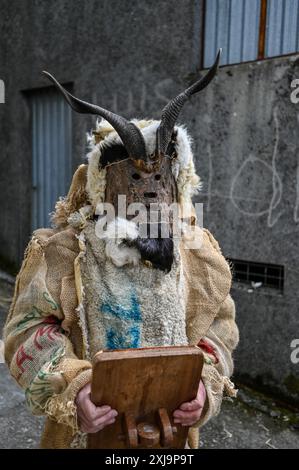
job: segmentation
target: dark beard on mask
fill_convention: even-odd
[[[141,259],[151,262],[154,268],[159,269],[164,272],[169,273],[173,262],[173,242],[172,238],[137,238],[135,241],[135,246],[139,251],[141,255]]]
[[[141,255],[142,260],[151,262],[153,267],[167,273],[171,270],[172,265],[174,256],[173,242],[172,238],[143,238],[139,237],[132,242],[132,246],[135,246],[139,251]]]

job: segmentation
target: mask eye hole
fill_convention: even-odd
[[[155,176],[155,180],[159,181],[161,179],[161,175],[160,174],[156,174]]]
[[[134,173],[133,175],[132,173],[132,178],[136,180],[140,180],[141,178],[141,177],[138,173]]]

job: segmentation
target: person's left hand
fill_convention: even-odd
[[[197,422],[200,418],[205,403],[206,397],[206,392],[205,387],[202,381],[200,382],[197,395],[195,399],[190,402],[183,403],[180,408],[174,411],[173,415],[175,424],[180,424],[183,426],[191,426]]]

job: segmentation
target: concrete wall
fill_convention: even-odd
[[[299,55],[225,67],[221,69],[214,83],[199,98],[195,106],[202,112],[194,112],[195,119],[193,130],[196,136],[196,150],[198,171],[204,182],[204,190],[198,200],[204,202],[205,212],[204,222],[220,241],[225,257],[272,264],[279,264],[285,266],[284,295],[272,289],[248,289],[240,284],[235,284],[232,294],[236,301],[241,340],[236,355],[236,368],[240,378],[255,385],[269,386],[289,399],[299,402],[299,365],[292,364],[290,343],[295,338],[299,338],[298,317],[298,276],[299,242],[298,238],[299,206],[299,150],[298,127],[299,106],[292,103],[290,99],[292,79],[299,77]]]
[[[299,76],[299,65],[294,56],[254,63],[223,67],[212,85],[184,108],[180,122],[186,122],[193,136],[198,171],[204,183],[203,192],[196,200],[204,203],[204,223],[214,234],[221,244],[225,257],[285,265],[285,287],[283,295],[262,288],[250,293],[247,288],[236,284],[232,291],[236,301],[241,340],[236,356],[236,374],[244,381],[266,387],[290,400],[298,399],[298,367],[290,362],[290,341],[298,336],[297,290],[298,268],[299,173],[298,168],[298,107],[290,102],[290,81]],[[44,69],[50,71],[63,83],[73,82],[74,93],[78,96],[98,103],[127,117],[158,117],[162,106],[187,83],[198,76],[201,54],[202,1],[188,0],[148,1],[92,0],[11,1],[0,0],[1,13],[0,74],[6,85],[6,105],[0,105],[0,201],[1,211],[0,256],[11,262],[19,263],[30,234],[31,162],[30,133],[30,115],[25,91],[49,85],[39,73]],[[85,154],[85,133],[92,125],[92,118],[73,114],[73,164],[75,168]]]

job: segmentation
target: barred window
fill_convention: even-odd
[[[282,293],[283,293],[284,283],[284,267],[281,265],[269,264],[233,259],[229,259],[233,267],[233,280],[236,282],[246,283],[255,287],[265,287],[275,289]]]

